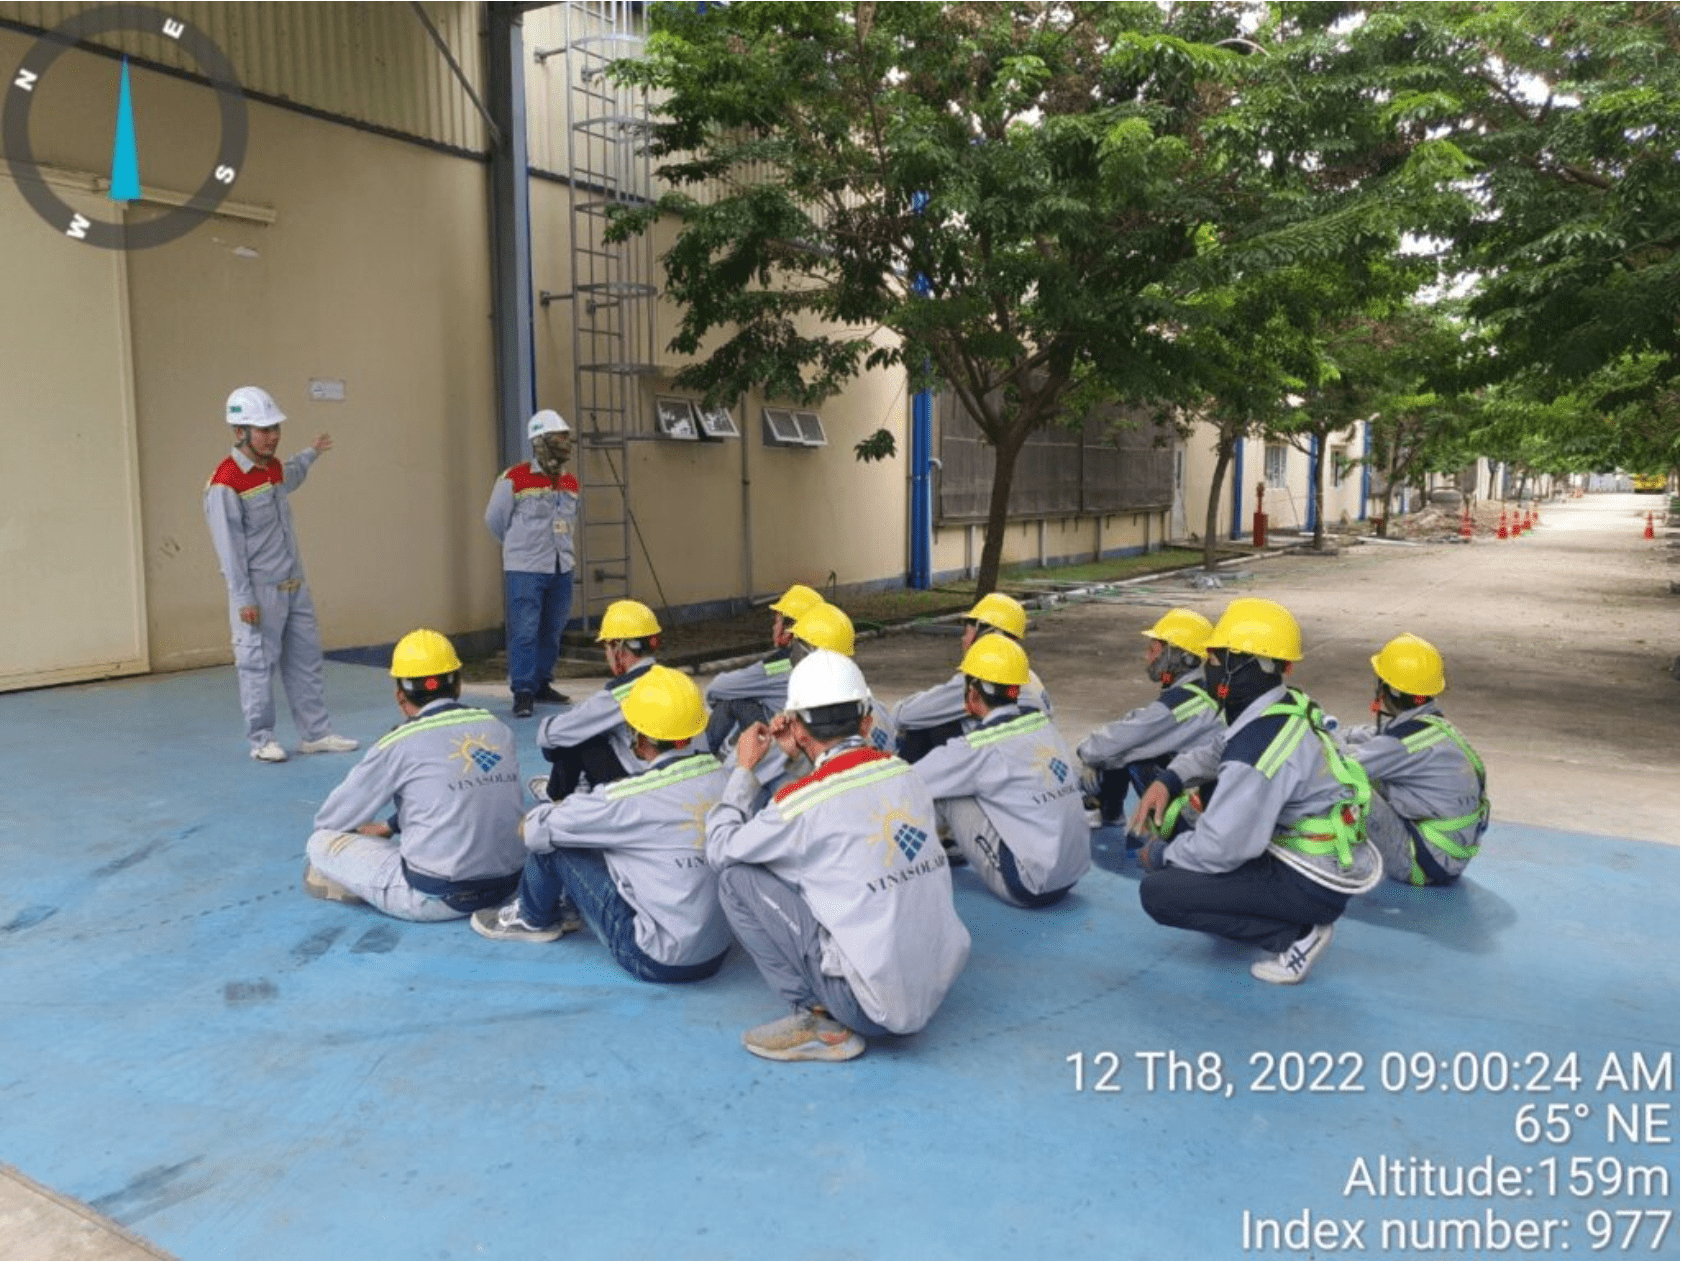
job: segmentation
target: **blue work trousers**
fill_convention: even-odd
[[[530,924],[545,928],[558,922],[568,904],[574,906],[617,963],[638,980],[661,983],[697,981],[715,974],[722,965],[728,950],[711,959],[690,965],[668,965],[652,958],[636,942],[634,910],[618,892],[603,854],[593,849],[563,848],[528,856],[518,891],[522,917]]]
[[[506,631],[510,686],[513,693],[536,693],[550,683],[563,632],[569,617],[572,598],[573,570],[552,573],[505,571]]]

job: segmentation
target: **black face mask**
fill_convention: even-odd
[[[1265,671],[1256,656],[1221,650],[1211,650],[1204,677],[1222,706],[1224,716],[1229,723],[1235,720],[1255,699],[1271,689],[1278,687],[1282,681],[1282,674]]]

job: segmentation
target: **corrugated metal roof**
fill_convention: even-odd
[[[409,3],[187,3],[170,3],[165,11],[197,28],[227,54],[246,91],[460,150],[483,152],[488,145],[485,122]],[[422,6],[476,93],[483,99],[484,57],[478,26],[480,6],[474,3],[433,3]],[[116,31],[91,41],[140,60],[194,74],[202,72],[192,56],[159,33]],[[60,3],[20,3],[0,0],[0,18],[46,31],[95,5]]]

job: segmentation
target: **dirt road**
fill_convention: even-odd
[[[1183,577],[1161,578],[1106,596],[1077,600],[1035,616],[1027,644],[1033,665],[1052,693],[1058,725],[1072,740],[1152,697],[1155,687],[1144,677],[1140,631],[1168,606],[1185,605],[1214,618],[1235,595],[1264,595],[1289,607],[1303,626],[1306,657],[1292,677],[1345,723],[1367,722],[1372,680],[1369,658],[1390,636],[1407,630],[1431,640],[1445,656],[1449,683],[1442,705],[1487,761],[1495,819],[1676,844],[1679,830],[1678,684],[1671,672],[1678,653],[1677,552],[1674,539],[1643,540],[1643,514],[1663,506],[1652,496],[1602,495],[1548,505],[1534,534],[1517,540],[1415,545],[1369,543],[1330,557],[1294,554],[1258,561],[1214,590],[1199,590]],[[890,700],[944,678],[957,663],[956,637],[902,632],[860,644],[858,659],[878,696]]]

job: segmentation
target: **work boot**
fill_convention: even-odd
[[[515,692],[511,714],[516,718],[527,718],[532,716],[534,711],[534,694],[527,692]]]
[[[545,682],[539,689],[535,695],[535,702],[543,704],[571,705],[571,697],[558,691],[550,684]]]

